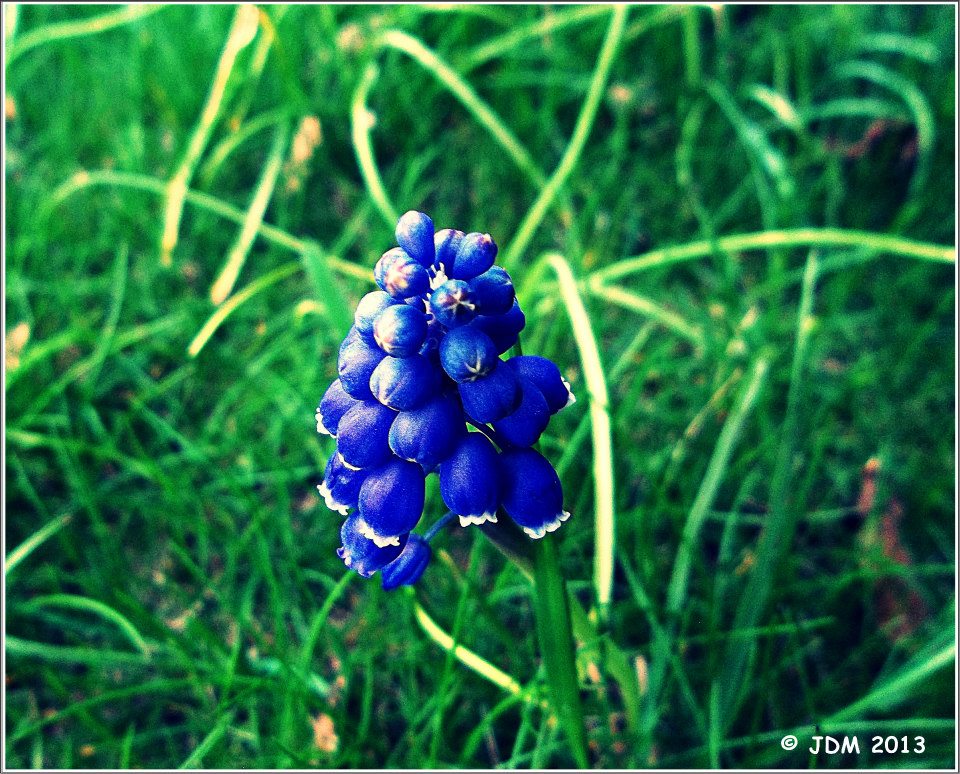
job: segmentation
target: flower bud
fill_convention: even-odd
[[[325,469],[323,482],[318,486],[319,493],[324,499],[327,507],[345,516],[350,508],[357,508],[360,489],[369,471],[359,470],[353,470],[345,466],[338,453],[334,453],[329,459]]]
[[[439,476],[441,497],[448,508],[459,516],[461,526],[497,521],[496,513],[499,505],[500,478],[497,452],[492,443],[480,432],[472,432],[463,437],[451,455],[440,464]]]
[[[494,265],[486,271],[470,280],[469,284],[479,315],[499,315],[508,312],[512,307],[515,297],[515,289],[509,274],[502,267]]]
[[[549,423],[550,413],[546,399],[532,381],[523,377],[519,377],[522,399],[516,410],[501,419],[492,422],[492,426],[498,435],[512,446],[521,447],[531,446],[537,442]],[[509,368],[509,364],[504,364],[503,368]]]
[[[489,234],[483,234],[476,232],[472,232],[465,235],[459,245],[452,266],[446,268],[447,277],[456,279],[469,280],[487,271],[493,264],[498,251],[497,245]]]
[[[337,450],[343,462],[350,468],[359,469],[374,467],[388,460],[391,456],[388,440],[389,429],[397,415],[395,411],[374,400],[367,400],[359,403],[344,414],[338,427]]]
[[[447,458],[466,431],[462,407],[453,393],[433,398],[417,409],[399,412],[390,429],[388,443],[394,454],[403,459],[417,462],[425,469],[431,469]]]
[[[466,413],[475,421],[482,424],[503,418],[517,409],[522,397],[518,379],[512,369],[498,361],[488,374],[473,381],[462,382],[457,386]]]
[[[423,355],[414,355],[413,357],[399,358],[388,356],[383,359],[374,370],[370,379],[370,389],[379,402],[395,410],[402,411],[413,409],[421,405],[436,394],[440,385],[441,375],[436,365]]]
[[[461,326],[450,331],[441,339],[439,347],[440,362],[445,372],[457,382],[472,381],[485,375],[498,363],[496,348],[491,339],[484,333],[470,326]]]
[[[510,517],[532,538],[538,539],[558,528],[561,523],[569,518],[570,514],[562,509],[563,493],[559,478],[553,467],[541,454],[530,448],[508,449],[500,455],[501,492],[502,505]]]
[[[412,533],[398,558],[382,568],[381,573],[382,585],[385,590],[392,590],[402,585],[414,585],[422,575],[429,563],[432,556],[432,552],[428,542],[422,537]]]
[[[412,306],[405,304],[398,304],[385,308],[376,318],[373,329],[374,339],[378,347],[389,355],[404,358],[416,354],[426,339],[427,331],[427,320],[425,314]]]
[[[389,461],[371,471],[360,488],[358,505],[361,522],[358,527],[359,531],[379,546],[400,543],[400,538],[410,532],[417,524],[422,514],[425,495],[424,474],[420,466],[414,463],[392,457]]]
[[[370,577],[379,569],[390,563],[398,557],[406,543],[407,537],[403,536],[398,545],[378,546],[371,540],[360,533],[359,528],[361,523],[359,515],[354,515],[345,521],[341,529],[341,538],[342,546],[338,548],[337,553],[347,567],[354,570],[363,577]]]
[[[401,300],[420,295],[430,290],[430,279],[426,268],[401,248],[393,248],[383,254],[377,263],[374,270],[374,278],[381,289],[385,291],[393,298]]]
[[[443,282],[433,292],[430,298],[430,305],[431,311],[439,322],[447,328],[453,328],[469,322],[475,315],[475,307],[471,298],[469,285],[463,280],[454,279]]]
[[[479,315],[471,323],[472,327],[479,329],[488,335],[494,343],[498,354],[503,354],[517,342],[519,335],[525,325],[525,317],[518,303],[515,299],[512,306],[506,313],[499,315]]]
[[[541,392],[546,400],[551,414],[575,402],[576,398],[571,391],[569,383],[563,378],[557,365],[549,359],[533,355],[514,356],[506,361],[521,378],[526,378],[533,382]]]
[[[338,361],[339,380],[344,391],[358,400],[367,400],[372,397],[370,389],[370,378],[375,369],[385,357],[384,352],[377,347],[367,343],[361,335],[346,344],[341,349]]]
[[[358,402],[344,390],[341,381],[337,378],[328,388],[321,399],[316,414],[317,432],[336,437],[337,427],[342,416]]]
[[[461,243],[465,236],[464,232],[453,229],[444,229],[436,233],[434,240],[435,250],[435,266],[445,273],[452,267],[457,252]]]
[[[411,210],[402,215],[397,224],[395,234],[398,245],[423,266],[430,267],[434,261],[434,224],[427,214]]]
[[[356,309],[354,319],[354,325],[358,332],[363,335],[370,341],[372,341],[374,321],[382,310],[397,303],[397,300],[381,289],[367,293],[360,301]]]

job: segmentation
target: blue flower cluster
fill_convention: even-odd
[[[357,305],[353,326],[339,349],[338,377],[325,392],[316,413],[317,431],[336,437],[336,452],[330,457],[319,490],[329,508],[345,516],[338,553],[346,565],[367,578],[381,569],[385,589],[416,582],[430,560],[429,538],[413,534],[424,509],[426,475],[438,472],[442,500],[463,526],[495,522],[501,509],[532,538],[541,538],[567,519],[559,477],[550,463],[533,447],[553,415],[575,399],[555,363],[537,356],[500,357],[514,346],[525,323],[509,273],[494,264],[498,248],[490,235],[445,229],[435,232],[431,218],[412,210],[401,217],[395,230],[398,246],[383,254],[373,271],[379,290],[366,294]]]

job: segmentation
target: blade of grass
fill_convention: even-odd
[[[519,140],[510,131],[499,116],[483,101],[472,87],[445,62],[413,36],[399,30],[386,30],[378,40],[378,44],[403,52],[419,63],[449,90],[467,110],[491,135],[504,151],[538,188],[547,184],[547,178]]]
[[[289,126],[285,121],[276,132],[262,173],[239,234],[229,253],[226,261],[210,290],[210,300],[216,305],[221,305],[233,289],[239,274],[244,264],[261,225],[278,176],[282,166],[283,157],[290,135]]]
[[[788,732],[802,739],[813,734],[828,734],[843,730],[853,733],[861,731],[873,734],[888,729],[890,733],[897,734],[916,723],[916,730],[956,728],[953,719],[912,719],[908,716],[902,719],[889,721],[875,719],[863,722],[855,720],[873,711],[883,712],[902,704],[912,696],[912,691],[933,675],[956,661],[956,642],[950,642],[927,656],[907,665],[866,695],[844,708],[823,719],[817,724]],[[769,753],[757,762],[760,767],[771,767],[787,754],[778,745],[770,747]],[[751,740],[764,741],[753,736],[744,742],[750,744]],[[731,745],[742,740],[731,740],[723,746]],[[782,732],[777,732],[776,739],[781,738]],[[773,735],[758,735],[764,737]]]
[[[460,65],[462,71],[466,73],[490,60],[504,55],[529,40],[544,37],[555,31],[608,14],[608,9],[603,6],[583,6],[581,7],[568,7],[553,11],[538,20],[515,28],[498,36],[489,39],[477,46],[464,57]]]
[[[671,644],[672,636],[667,629],[658,619],[653,605],[636,572],[625,558],[620,557],[618,561],[623,569],[630,589],[638,606],[645,616],[652,632],[652,640],[650,645],[651,659],[655,665],[660,661],[664,666],[669,662],[687,708],[697,727],[698,733],[705,736],[707,727],[704,716],[684,668],[684,664],[679,654],[673,651]],[[644,716],[641,727],[648,737],[643,740],[649,745],[650,736],[655,726],[662,708],[657,705],[656,698],[651,692],[649,681],[643,706]]]
[[[188,187],[221,109],[228,81],[240,51],[253,41],[259,26],[259,12],[255,5],[244,4],[237,7],[226,41],[220,56],[206,101],[197,124],[188,142],[186,152],[167,186],[163,229],[161,239],[161,265],[169,267],[172,263],[172,253],[178,241],[179,228]]]
[[[7,580],[18,565],[37,548],[71,522],[73,514],[64,514],[45,525],[15,548],[6,556],[4,564],[4,576]]]
[[[897,95],[904,103],[912,115],[917,132],[917,159],[915,168],[909,183],[910,196],[908,200],[909,204],[900,212],[895,230],[905,224],[916,212],[919,205],[918,198],[928,179],[931,169],[936,136],[936,123],[933,112],[922,90],[911,80],[875,62],[853,61],[841,65],[834,69],[833,74],[835,78],[865,80],[880,86]]]
[[[448,634],[432,619],[419,602],[414,601],[414,614],[418,624],[427,635],[431,639],[445,651],[452,651],[455,657],[468,668],[495,685],[513,695],[519,697],[525,702],[537,701],[512,677],[467,648],[454,642],[453,638]],[[412,589],[409,593],[413,595]]]
[[[749,120],[725,88],[715,81],[709,81],[704,86],[705,90],[721,109],[733,128],[750,159],[758,195],[763,213],[765,228],[769,230],[776,225],[773,218],[767,215],[768,210],[771,215],[776,212],[773,194],[766,182],[767,177],[776,184],[776,191],[780,198],[788,198],[793,195],[795,187],[782,154],[771,144],[765,132],[756,124]]]
[[[625,5],[612,6],[611,19],[597,62],[588,91],[581,108],[573,133],[562,158],[555,170],[526,214],[502,256],[502,264],[509,270],[526,250],[535,232],[560,189],[577,164],[591,130],[623,32],[628,9]]]
[[[814,250],[808,255],[798,312],[795,343],[788,390],[786,413],[770,488],[771,511],[756,550],[756,563],[750,574],[736,610],[732,631],[755,628],[765,610],[776,572],[782,558],[792,542],[797,523],[797,515],[788,505],[790,479],[793,468],[793,456],[796,446],[802,382],[806,352],[814,322],[812,313],[819,258]],[[724,731],[732,724],[738,707],[748,655],[754,644],[754,639],[747,643],[737,640],[728,643],[718,681],[717,715],[711,718],[711,725],[719,724]]]
[[[219,142],[208,155],[207,159],[199,169],[196,176],[200,184],[204,187],[209,187],[218,171],[223,167],[229,157],[245,142],[256,134],[273,125],[286,121],[289,117],[289,112],[285,109],[278,109],[265,112],[253,118]]]
[[[3,14],[4,28],[4,41],[8,48],[16,36],[19,18],[19,3],[8,3]]]
[[[71,366],[62,376],[51,384],[33,400],[28,409],[15,418],[18,427],[25,427],[39,415],[49,402],[62,393],[67,386],[84,377],[93,363],[92,357],[88,357]],[[149,323],[135,326],[118,334],[113,338],[108,355],[117,353],[128,347],[155,335],[177,327],[184,321],[186,315],[181,311],[172,314]],[[11,437],[9,424],[7,434]]]
[[[931,675],[955,662],[956,656],[956,644],[951,642],[917,664],[906,667],[861,698],[839,711],[831,715],[824,721],[824,725],[852,720],[874,710],[882,711],[903,703],[909,696],[911,690]]]
[[[921,242],[897,236],[869,232],[831,228],[803,228],[759,232],[721,237],[713,241],[705,240],[657,249],[641,255],[625,259],[593,272],[588,278],[590,283],[603,283],[645,270],[659,268],[708,256],[716,250],[733,252],[784,247],[861,247],[875,251],[879,254],[889,254],[942,263],[956,263],[956,253],[953,247]]]
[[[125,770],[130,768],[130,761],[133,741],[136,734],[136,729],[135,724],[131,723],[128,728],[120,745],[118,769]]]
[[[649,681],[648,701],[645,707],[645,740],[648,744],[661,712],[660,699],[665,680],[667,665],[675,658],[674,645],[678,624],[678,615],[686,598],[687,584],[694,551],[701,527],[716,495],[732,453],[746,420],[759,395],[769,371],[769,357],[762,355],[754,362],[748,381],[735,407],[724,424],[686,522],[668,586],[666,602],[667,619],[655,638]],[[635,590],[643,588],[637,584]]]
[[[793,104],[781,93],[763,84],[753,84],[746,89],[747,96],[766,108],[782,125],[790,129],[799,136],[804,137],[805,127],[803,121]]]
[[[108,605],[98,600],[88,598],[83,596],[70,594],[52,594],[32,598],[21,607],[26,611],[41,610],[48,607],[57,607],[93,613],[112,623],[120,629],[128,640],[146,656],[150,656],[150,648],[147,643],[130,620]]]
[[[225,320],[240,306],[258,293],[270,286],[296,273],[301,267],[300,262],[290,262],[252,282],[218,307],[204,324],[187,347],[187,353],[189,357],[194,358],[200,353],[211,337]]]
[[[695,90],[700,84],[702,73],[701,59],[702,59],[698,25],[699,21],[698,17],[699,9],[692,5],[683,7],[682,22],[682,35],[685,70],[687,86]]]
[[[128,260],[129,248],[125,243],[118,249],[113,272],[110,305],[105,322],[97,341],[97,345],[91,357],[91,363],[89,369],[84,378],[87,385],[92,386],[96,384],[98,376],[109,351],[115,334],[123,303],[129,270],[129,264]]]
[[[224,736],[233,720],[234,716],[232,712],[222,716],[216,724],[187,758],[180,764],[179,769],[184,769],[201,768],[203,759],[210,751]]]
[[[551,267],[558,278],[559,292],[570,319],[577,348],[579,352],[588,393],[593,445],[593,470],[595,505],[595,539],[594,586],[601,619],[605,621],[612,594],[615,533],[614,500],[614,469],[607,383],[595,334],[588,314],[569,264],[563,256],[552,252],[542,257],[531,271],[525,287],[533,285],[545,265]]]
[[[811,105],[799,111],[805,123],[809,124],[818,121],[834,118],[864,117],[869,118],[895,120],[907,120],[908,116],[907,112],[902,106],[892,102],[869,97],[839,97],[834,99]]]
[[[7,738],[8,744],[14,744],[49,725],[58,723],[74,715],[83,713],[90,708],[117,700],[126,700],[134,697],[166,692],[181,693],[197,685],[195,677],[189,678],[160,678],[135,685],[104,692],[100,694],[71,704],[11,733]]]
[[[642,326],[611,368],[608,383],[617,383],[633,364],[635,356],[643,347],[656,328],[656,324],[651,320]],[[580,447],[586,438],[591,426],[589,414],[582,417],[570,439],[566,443],[561,457],[556,466],[557,473],[562,479],[566,471],[579,457]]]
[[[338,341],[345,336],[353,323],[353,317],[345,294],[333,274],[329,260],[325,258],[319,244],[308,243],[306,249],[301,253],[304,269],[312,284],[316,301],[320,304],[329,324],[331,338]]]
[[[26,640],[17,637],[7,636],[5,640],[8,656],[37,659],[59,665],[75,664],[106,668],[124,665],[144,665],[151,662],[151,657],[143,653],[109,650],[98,647],[61,646]]]
[[[864,51],[899,54],[914,58],[927,64],[936,64],[940,57],[940,52],[936,45],[924,39],[894,32],[878,32],[867,34],[861,34],[851,41],[854,48]]]
[[[161,4],[146,4],[132,3],[118,10],[103,14],[94,18],[56,23],[42,26],[10,41],[6,51],[6,66],[8,67],[18,58],[28,51],[38,46],[51,42],[77,38],[95,34],[140,20],[161,10],[168,6]],[[11,12],[9,8],[4,15],[9,16]]]
[[[705,343],[702,329],[698,326],[690,324],[679,315],[655,303],[644,297],[613,285],[604,285],[590,281],[586,284],[587,290],[596,297],[653,319],[669,330],[679,335],[690,342],[698,349],[702,349]]]
[[[457,686],[453,684],[455,655],[453,649],[449,649],[446,654],[437,689],[435,706],[429,721],[429,741],[424,768],[433,769],[438,767],[438,758],[441,740],[443,736],[445,710],[456,698]],[[460,589],[454,613],[454,621],[450,633],[452,642],[458,643],[461,638],[466,617],[468,613],[468,601],[472,595],[480,550],[483,545],[481,541],[475,540],[472,545],[465,574],[460,583]]]
[[[134,189],[164,195],[166,185],[164,181],[146,175],[116,172],[109,170],[98,170],[92,172],[82,171],[73,176],[54,191],[43,210],[43,217],[48,216],[53,207],[80,191],[100,185]],[[187,191],[186,202],[241,225],[247,216],[244,212],[210,195],[194,191]],[[258,227],[258,234],[271,243],[299,253],[308,249],[310,242],[292,235],[272,225],[262,224]],[[369,283],[373,282],[372,274],[368,269],[330,255],[327,260],[333,270]]]
[[[375,115],[366,105],[369,94],[378,77],[379,70],[374,62],[370,62],[364,70],[353,95],[351,103],[351,136],[361,173],[371,198],[388,226],[393,230],[399,218],[399,214],[386,193],[373,152],[370,132],[375,122]]]

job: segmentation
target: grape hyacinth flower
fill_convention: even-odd
[[[441,529],[458,520],[461,526],[498,524],[498,517],[514,521],[530,538],[540,539],[567,519],[559,477],[550,462],[534,448],[553,414],[575,401],[570,386],[552,360],[527,354],[503,358],[517,343],[526,321],[507,270],[494,264],[499,249],[490,234],[435,228],[431,218],[412,210],[401,217],[395,231],[397,246],[384,252],[372,273],[379,289],[366,294],[358,304],[351,329],[338,350],[338,377],[325,391],[316,410],[317,431],[335,438],[336,444],[318,488],[328,508],[347,518],[341,528],[339,555],[346,565],[366,578],[380,570],[385,590],[413,584],[423,575],[432,555],[430,541]],[[416,533],[425,505],[425,477],[438,473],[440,496],[450,511],[422,535]]]

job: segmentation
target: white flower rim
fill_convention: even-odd
[[[471,525],[481,525],[485,523],[497,523],[498,521],[495,512],[486,512],[476,515],[459,515],[459,520],[461,527],[467,527]]]
[[[561,380],[568,392],[568,397],[566,402],[563,408],[568,407],[576,402],[576,397],[572,391],[570,383],[565,379],[561,377]]]
[[[326,482],[325,481],[317,487],[320,494],[323,498],[327,507],[331,510],[337,512],[341,515],[347,515],[349,510],[349,506],[339,502],[334,498]]]
[[[399,536],[382,536],[375,532],[362,518],[357,521],[357,530],[359,534],[373,542],[377,547],[382,548],[389,546],[400,546]]]
[[[561,511],[553,521],[545,523],[538,528],[523,527],[524,532],[533,539],[541,539],[548,533],[557,530],[562,522],[566,521],[570,517],[570,513],[566,511]]]

